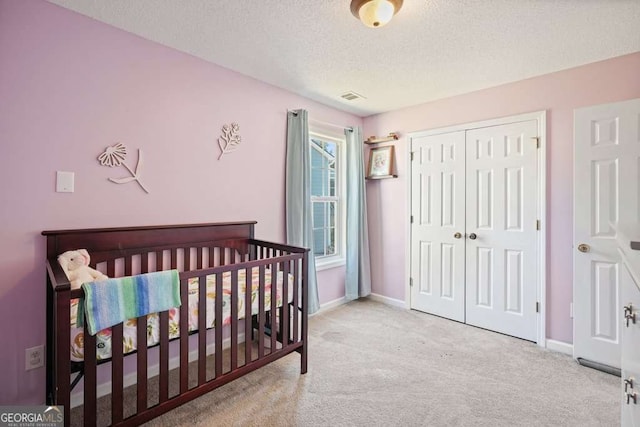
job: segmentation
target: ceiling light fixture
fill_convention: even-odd
[[[350,8],[353,15],[364,23],[367,27],[375,28],[383,26],[389,22],[392,18],[400,9],[403,3],[403,0],[352,0]]]

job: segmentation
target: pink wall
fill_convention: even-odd
[[[364,135],[384,135],[391,131],[398,131],[402,136],[410,132],[542,110],[547,110],[547,198],[547,338],[572,343],[572,321],[569,316],[569,305],[572,300],[573,166],[573,110],[580,107],[640,97],[640,52],[617,58],[476,92],[428,103],[405,109],[365,118]],[[407,175],[406,152],[409,142],[407,138],[401,138],[396,145],[399,175],[398,179],[369,183],[367,188],[372,264],[373,292],[390,297],[404,300],[405,296],[406,226],[408,216],[407,203]]]
[[[319,104],[277,88],[148,41],[45,2],[0,0],[0,166],[1,194],[0,221],[2,225],[0,253],[0,323],[2,342],[0,349],[0,404],[44,404],[44,368],[24,372],[25,348],[45,343],[45,241],[39,232],[50,229],[246,220],[257,220],[257,237],[278,241],[284,240],[284,174],[286,109],[307,108],[311,118],[347,126],[362,124],[362,119]],[[106,179],[127,175],[122,168],[101,167],[95,158],[108,146],[118,142],[128,145],[130,152],[127,162],[133,166],[138,148],[144,151],[143,181],[151,193],[146,195],[135,183],[116,185]],[[223,123],[239,122],[243,141],[239,150],[216,161],[219,151],[216,141]],[[344,273],[338,270],[319,273],[320,298],[323,303],[344,294]],[[55,192],[55,170],[75,171],[77,189],[72,195]]]

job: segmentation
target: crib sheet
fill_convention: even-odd
[[[71,360],[78,362],[84,359],[84,330],[76,325],[79,299],[72,299],[71,304]],[[194,331],[198,329],[198,278],[193,278],[188,280],[188,313],[189,331]],[[214,327],[215,317],[216,275],[208,275],[206,279],[206,328]],[[137,319],[131,319],[123,323],[123,350],[125,354],[134,351],[137,345]],[[223,283],[223,300],[222,304],[223,318],[222,324],[227,325],[231,323],[231,271],[222,273]],[[111,357],[111,328],[96,333],[96,355],[98,360],[103,360]],[[147,316],[147,345],[151,346],[159,343],[159,316],[156,312]],[[246,269],[238,270],[238,319],[244,318],[245,314]],[[251,288],[252,314],[257,314],[259,306],[259,272],[256,268],[252,269]],[[179,337],[180,308],[171,308],[169,312],[169,335],[171,339]],[[271,274],[270,269],[265,269],[265,309],[269,310],[271,303]],[[279,271],[277,277],[276,306],[280,307],[282,303],[283,272]],[[289,273],[288,282],[288,300],[292,302],[293,276]]]

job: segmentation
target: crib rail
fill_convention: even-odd
[[[123,323],[111,329],[112,356],[110,360],[111,398],[111,417],[109,423],[115,425],[138,425],[292,352],[301,353],[301,373],[307,371],[307,249],[245,238],[174,244],[146,245],[130,248],[98,248],[91,250],[92,266],[113,277],[171,269],[179,269],[181,301],[178,338],[170,339],[169,311],[159,313],[160,334],[158,350],[147,346],[147,315],[137,318],[137,347],[134,352],[123,354]],[[84,295],[82,290],[71,290],[67,278],[54,257],[47,260],[47,289],[49,329],[55,332],[48,334],[47,404],[64,405],[66,423],[70,419],[72,363],[70,349],[70,300]],[[96,357],[96,337],[91,335],[84,326],[84,361],[73,365],[82,367],[84,392],[83,399],[83,424],[92,425],[106,421],[96,419],[98,399],[97,382],[105,373]],[[128,356],[135,357],[135,411],[125,413],[124,397],[125,391],[124,377],[127,372],[124,361]],[[223,350],[225,326],[223,322],[223,274],[228,272],[231,277],[231,315],[228,327],[228,356]],[[190,278],[198,281],[198,330],[189,331],[188,294]],[[206,328],[206,276],[216,276],[213,331]],[[157,353],[158,362],[158,402],[150,402],[150,370]],[[258,311],[252,311],[251,279],[254,273],[258,276]],[[267,271],[271,274],[271,303],[265,307]],[[276,304],[278,274],[282,274],[282,305]],[[243,293],[239,286],[238,274],[243,270],[246,274],[247,290]],[[177,362],[178,384],[170,384],[169,371]],[[189,371],[189,362],[195,363],[195,375]],[[238,307],[241,294],[244,299],[241,312]],[[294,278],[289,291],[289,274]],[[251,341],[254,337],[258,338],[257,345]],[[177,353],[177,357],[169,358],[172,352]]]

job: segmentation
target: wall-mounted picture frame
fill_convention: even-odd
[[[367,173],[367,178],[376,179],[374,178],[393,177],[394,161],[395,154],[393,145],[388,146],[372,148],[369,155],[369,161]]]

